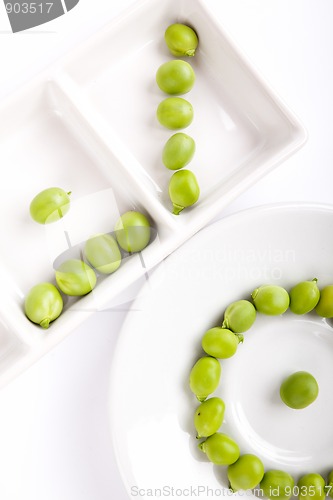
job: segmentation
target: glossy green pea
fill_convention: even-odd
[[[188,56],[193,57],[197,48],[198,44],[198,38],[196,33],[193,29],[188,26],[184,24],[178,23],[174,23],[169,26],[166,30],[164,35],[165,41],[170,51],[173,55],[177,57]]]
[[[294,488],[294,480],[292,476],[286,472],[279,470],[270,470],[265,473],[261,482],[260,483],[260,488],[263,492],[266,497],[272,500],[289,500],[293,496]]]
[[[96,275],[93,269],[83,261],[78,259],[69,259],[61,264],[55,272],[56,280],[58,286],[62,292],[70,296],[82,296],[92,291],[96,284],[97,280]]]
[[[194,423],[197,433],[197,438],[208,437],[212,435],[218,431],[223,422],[224,415],[225,409],[225,403],[221,398],[213,397],[206,400],[199,405],[195,412],[194,419]]]
[[[68,211],[70,207],[70,192],[66,193],[63,189],[57,187],[53,187],[44,190],[37,194],[30,203],[30,214],[33,220],[41,224],[45,224],[55,222],[64,216]]]
[[[261,481],[263,477],[264,473],[264,467],[262,461],[256,456],[252,454],[245,454],[240,456],[238,460],[233,464],[228,466],[227,473],[228,478],[230,483],[230,489],[235,492],[241,490],[249,490],[255,488]]]
[[[178,215],[185,208],[191,206],[196,203],[199,198],[200,194],[200,189],[196,178],[192,171],[188,170],[181,170],[174,173],[171,178],[169,182],[169,197],[173,204],[173,214]]]
[[[297,484],[299,492],[297,497],[301,500],[324,500],[326,495],[325,488],[325,481],[323,477],[319,474],[315,473],[310,473],[302,476],[299,480]]]
[[[246,300],[239,300],[230,304],[226,309],[224,315],[224,319],[222,324],[222,328],[230,329],[233,333],[241,333],[247,331],[253,324],[256,318],[256,312],[255,308],[252,303]]]
[[[116,240],[110,234],[98,234],[88,239],[84,247],[84,253],[89,263],[98,271],[103,274],[110,274],[116,271],[119,267],[121,263],[121,254]]]
[[[320,293],[317,284],[318,280],[315,278],[311,281],[304,281],[299,283],[292,288],[289,293],[290,299],[290,309],[293,313],[302,315],[307,313],[314,309],[318,302],[320,297]]]
[[[225,328],[218,327],[214,327],[205,332],[202,338],[202,347],[205,352],[211,356],[222,359],[230,358],[232,356],[236,353],[239,343],[243,341],[244,337],[240,334],[236,334],[230,330]]]
[[[162,156],[162,160],[164,164],[168,169],[173,170],[177,170],[182,168],[188,164],[192,159],[194,155],[195,151],[195,142],[192,137],[182,132],[178,132],[170,137],[166,143],[163,149]]]
[[[315,310],[318,315],[325,318],[332,318],[333,316],[333,285],[329,285],[324,287],[324,288],[320,290],[320,298]]]
[[[282,383],[280,387],[280,395],[283,402],[292,409],[302,409],[313,403],[317,397],[319,392],[319,388],[316,380],[310,373],[303,371],[298,371],[286,378]]]
[[[29,320],[41,326],[42,328],[47,329],[52,321],[59,317],[63,309],[63,301],[61,295],[56,287],[52,284],[47,282],[38,284],[31,288],[25,299],[24,307],[25,313]]]
[[[119,218],[115,226],[115,232],[118,243],[122,249],[130,253],[142,251],[150,242],[151,234],[151,230],[149,221],[145,215],[136,211],[128,211]]]
[[[211,393],[215,391],[218,386],[220,378],[221,372],[221,366],[218,360],[213,357],[208,357],[206,356],[199,359],[192,368],[190,374],[190,389],[196,396],[199,401],[204,401]]]
[[[327,480],[327,484],[326,491],[327,495],[333,498],[333,469],[329,474]]]
[[[203,451],[211,462],[217,465],[226,466],[232,464],[237,461],[240,455],[240,450],[238,444],[231,438],[227,435],[222,433],[217,432],[209,437],[203,442],[198,445],[199,449]]]
[[[195,82],[195,74],[191,65],[185,61],[179,60],[172,60],[167,62],[166,62],[159,67],[156,74],[156,80],[157,84],[162,91],[168,94],[174,95],[179,94],[185,94],[191,90]]]
[[[160,124],[169,129],[174,130],[180,129],[188,127],[191,123],[194,115],[192,106],[190,102],[180,97],[169,97],[160,102],[157,108],[157,113],[156,111],[157,118]]]
[[[253,301],[256,308],[258,312],[268,315],[281,315],[288,309],[290,301],[289,295],[287,291],[280,286],[276,285],[263,285],[253,291],[252,296]]]

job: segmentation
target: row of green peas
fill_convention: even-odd
[[[24,312],[29,320],[45,329],[49,328],[50,324],[59,317],[63,310],[64,303],[61,292],[65,295],[79,297],[89,294],[96,287],[98,275],[109,275],[117,271],[122,262],[122,254],[120,249],[130,254],[141,251],[149,244],[151,237],[151,231],[150,222],[144,214],[136,211],[126,211],[116,222],[113,233],[100,233],[92,236],[86,241],[80,258],[69,258],[63,261],[55,270],[56,287],[52,282],[44,282],[34,285],[27,293],[24,303]],[[39,192],[30,203],[30,214],[32,219],[39,224],[43,225],[53,223],[64,217],[70,209],[71,202],[70,198],[71,192],[67,192],[58,187],[52,187]]]
[[[198,446],[207,456],[210,461],[216,465],[227,466],[227,473],[230,491],[251,490],[259,485],[264,495],[269,499],[288,500],[293,496],[298,496],[302,500],[324,500],[327,494],[333,499],[333,469],[329,474],[326,482],[321,474],[309,473],[301,476],[296,485],[292,476],[283,470],[270,470],[265,472],[264,466],[260,458],[252,453],[241,454],[238,444],[228,435],[219,431],[224,419],[225,402],[219,397],[208,397],[218,388],[221,374],[221,366],[218,359],[226,359],[233,356],[244,339],[243,333],[251,328],[255,321],[257,313],[273,316],[283,315],[288,309],[295,314],[302,315],[314,310],[322,318],[333,318],[333,285],[328,285],[319,290],[316,278],[310,281],[303,281],[295,285],[289,292],[279,285],[263,285],[255,289],[251,295],[251,300],[239,300],[232,303],[226,308],[221,326],[212,328],[204,333],[201,343],[205,355],[198,359],[191,371],[189,381],[190,388],[200,402],[194,414],[194,424],[197,434],[197,439],[204,439]],[[314,402],[318,394],[318,385],[313,376],[306,372],[296,372],[283,381],[280,388],[281,399],[286,405],[294,409],[302,409]]]
[[[178,215],[183,209],[196,203],[200,194],[198,182],[193,172],[187,169],[182,170],[193,158],[195,151],[195,142],[193,138],[181,131],[171,136],[166,143],[163,150],[162,159],[165,166],[171,170],[178,170],[172,176],[169,182],[169,196],[173,205],[173,214]],[[156,82],[160,89],[167,94],[175,96],[184,94],[192,90],[195,80],[195,74],[191,64],[181,59],[177,59],[166,62],[159,67],[156,74]],[[190,125],[193,119],[193,108],[190,102],[180,97],[168,97],[159,104],[157,110],[157,118],[161,125],[172,130],[178,130],[183,129]],[[176,23],[169,26],[165,32],[165,41],[172,55],[176,57],[194,57],[198,44],[198,37],[194,30],[187,25]]]

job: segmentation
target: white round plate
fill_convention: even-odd
[[[256,287],[265,283],[280,284],[288,289],[299,281],[317,278],[319,287],[333,282],[333,207],[313,205],[276,205],[248,210],[221,220],[205,228],[168,258],[150,277],[128,315],[119,338],[111,374],[110,415],[113,440],[121,474],[131,498],[173,497],[177,498],[227,496],[226,468],[213,466],[197,447],[193,422],[193,414],[198,403],[188,387],[188,378],[191,367],[202,353],[200,344],[202,335],[207,329],[221,324],[226,306],[234,300],[248,298]],[[223,398],[227,406],[222,429],[237,441],[243,453],[254,453],[262,459],[266,469],[275,468],[287,470],[297,479],[302,473],[317,472],[324,474],[333,466],[333,427],[331,423],[333,408],[333,332],[331,323],[314,313],[299,317],[289,311],[282,316],[270,317],[259,315],[234,357],[222,361],[221,385],[214,394]],[[299,370],[308,371],[316,377],[320,388],[317,400],[305,410],[292,410],[282,403],[279,396],[279,387],[284,377]]]

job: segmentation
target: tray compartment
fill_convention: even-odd
[[[154,217],[150,215],[141,198],[135,194],[135,188],[122,173],[122,168],[117,157],[104,148],[76,108],[54,81],[42,81],[22,92],[1,109],[0,142],[0,155],[3,169],[6,173],[6,181],[1,184],[1,209],[5,216],[1,218],[0,229],[3,236],[0,254],[0,273],[6,292],[1,316],[8,323],[10,334],[30,346],[46,340],[41,328],[29,322],[23,312],[24,296],[33,285],[45,281],[54,282],[54,263],[59,255],[69,248],[82,243],[92,235],[101,232],[111,232],[118,217],[127,210],[140,210],[149,217],[156,233],[158,228]],[[59,186],[71,192],[71,208],[64,218],[54,224],[40,225],[31,219],[29,212],[30,201],[41,190],[53,186]],[[102,307],[103,303],[119,291],[123,283],[129,282],[145,272],[138,254],[126,259],[118,272],[121,276],[116,287],[104,287],[104,296],[97,292],[84,298],[82,307],[78,307],[79,301],[75,301],[75,310],[91,311]],[[64,312],[48,331],[55,333],[51,343],[60,339],[84,319],[84,315],[67,322],[67,313],[72,301],[66,299]],[[154,251],[159,244],[159,239],[156,235],[152,245]],[[128,277],[123,277],[128,268],[132,269]],[[105,176],[106,165],[109,175]]]
[[[216,24],[201,0],[163,0],[159,2],[149,0],[137,4],[137,8],[108,27],[71,55],[64,65],[65,70],[81,89],[85,97],[101,116],[105,129],[117,134],[141,166],[140,181],[146,176],[150,185],[150,191],[168,212],[171,207],[167,192],[168,181],[172,173],[163,166],[161,159],[162,149],[166,141],[174,132],[166,129],[158,124],[155,114],[159,102],[167,96],[160,90],[155,82],[155,74],[160,64],[172,58],[164,44],[164,31],[171,22],[184,22],[193,26],[198,32],[200,45],[195,57],[187,60],[193,65],[197,78],[194,88],[183,96],[193,104],[195,116],[192,124],[184,130],[196,140],[197,150],[194,158],[188,166],[197,176],[201,189],[200,201],[182,216],[183,221],[202,209],[217,202],[223,207],[224,194],[227,202],[248,187],[304,142],[305,134],[295,117],[289,112],[252,67],[246,62],[222,27]]]

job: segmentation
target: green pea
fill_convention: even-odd
[[[320,290],[320,298],[315,310],[318,315],[325,318],[332,318],[333,316],[333,285],[329,285]]]
[[[329,495],[332,499],[333,497],[333,470],[329,473],[327,481],[327,487],[325,488],[327,495]]]
[[[161,125],[169,129],[174,130],[180,129],[188,127],[191,123],[194,115],[192,106],[190,102],[180,97],[170,97],[165,99],[158,105],[156,115],[157,113],[157,118]]]
[[[206,400],[199,405],[195,412],[194,419],[194,423],[197,433],[197,438],[208,437],[216,433],[221,426],[223,422],[225,409],[225,403],[221,398],[213,397]]]
[[[233,333],[241,333],[247,331],[253,324],[256,318],[256,312],[255,308],[252,303],[246,300],[239,300],[230,304],[226,309],[224,315],[224,319],[222,324],[222,328],[230,329]]]
[[[202,338],[202,347],[205,352],[211,356],[222,359],[230,358],[232,356],[236,353],[239,343],[243,341],[244,337],[240,334],[236,334],[230,330],[225,328],[218,327],[214,327],[205,332]]]
[[[268,315],[281,315],[288,309],[290,301],[289,295],[287,291],[280,286],[276,285],[263,285],[253,291],[252,296],[253,301],[256,308],[258,312]]]
[[[192,137],[182,132],[178,132],[170,137],[166,143],[163,150],[162,156],[162,160],[164,164],[168,169],[173,170],[177,170],[182,168],[188,164],[192,159],[194,155],[195,151],[195,142]]]
[[[126,251],[132,253],[141,251],[149,244],[151,236],[151,230],[149,221],[145,215],[136,211],[128,211],[119,218],[115,226],[115,230],[117,241],[121,248]]]
[[[195,82],[195,74],[191,65],[185,61],[179,60],[171,60],[161,65],[158,69],[156,75],[156,81],[160,89],[164,92],[171,95],[180,94],[185,94],[191,90]]]
[[[96,284],[97,280],[96,275],[93,269],[83,261],[78,259],[69,259],[61,264],[55,272],[56,280],[58,286],[62,292],[70,296],[82,296],[92,291]]]
[[[198,445],[199,449],[203,451],[211,462],[217,465],[226,466],[232,464],[237,461],[240,455],[240,450],[238,444],[231,438],[228,435],[218,432],[208,437],[204,442],[203,442]]]
[[[263,492],[266,497],[272,500],[289,500],[293,496],[294,488],[294,480],[291,475],[286,472],[279,470],[270,470],[265,473],[261,482],[260,483],[260,488]]]
[[[228,478],[230,483],[230,489],[235,492],[241,490],[247,490],[255,488],[261,481],[263,477],[264,473],[264,467],[262,461],[256,456],[252,454],[245,454],[240,456],[238,460],[233,464],[228,466],[227,473]]]
[[[171,178],[169,182],[169,196],[173,204],[173,214],[178,215],[185,208],[191,206],[196,203],[199,198],[200,194],[200,189],[196,178],[192,171],[188,170],[181,170],[174,173]]]
[[[63,189],[57,187],[53,187],[44,190],[37,194],[30,203],[30,214],[33,220],[41,224],[45,224],[55,222],[64,216],[68,211],[70,207],[70,192],[66,193]]]
[[[63,309],[63,301],[61,295],[56,287],[52,284],[47,282],[38,284],[31,288],[26,296],[24,305],[25,313],[29,320],[41,326],[42,328],[47,329],[52,321],[59,317]]]
[[[325,481],[323,477],[319,474],[315,473],[310,473],[305,475],[300,478],[297,485],[299,491],[298,498],[301,500],[324,500],[326,495],[325,488]]]
[[[171,53],[176,57],[189,56],[191,57],[195,55],[195,52],[198,45],[198,38],[196,33],[193,29],[186,25],[179,23],[172,24],[166,29],[164,37],[165,37],[165,41]]]
[[[87,260],[96,270],[103,274],[110,274],[116,271],[119,267],[121,263],[121,254],[116,240],[110,234],[98,234],[88,239],[84,248],[84,252]]]
[[[313,403],[317,397],[319,392],[319,388],[316,380],[310,373],[303,371],[298,371],[286,378],[282,383],[280,389],[280,395],[283,402],[292,409],[302,409]]]
[[[305,314],[309,312],[314,309],[318,302],[320,297],[320,293],[317,284],[318,280],[315,278],[311,281],[304,281],[299,283],[292,288],[289,294],[290,296],[290,309],[293,313],[298,314]]]
[[[190,389],[196,396],[199,401],[204,401],[211,393],[215,391],[218,386],[220,378],[221,372],[221,366],[217,359],[213,357],[201,357],[195,364],[191,370],[190,375]]]

